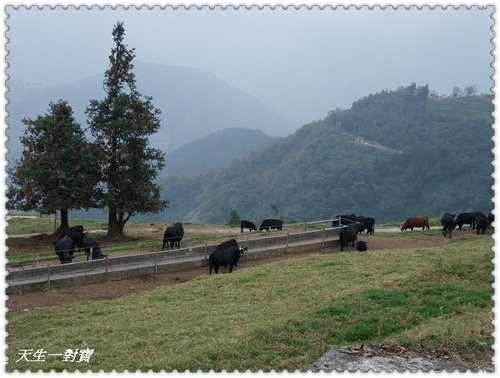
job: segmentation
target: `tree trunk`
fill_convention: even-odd
[[[121,228],[117,219],[117,215],[116,210],[109,209],[108,227],[108,231],[107,235],[108,237],[123,236],[123,225]]]
[[[69,228],[69,224],[68,209],[65,209],[61,208],[60,211],[61,215],[60,220],[60,224],[59,229],[64,228]]]

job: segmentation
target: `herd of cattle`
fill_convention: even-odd
[[[75,226],[73,227],[60,229],[57,235],[57,239],[54,243],[56,253],[63,264],[72,262],[76,246],[87,254],[87,259],[101,259],[107,257],[101,251],[99,242],[84,231],[83,226]],[[366,234],[373,234],[375,229],[375,219],[370,217],[358,216],[354,214],[346,214],[344,215],[337,215],[331,226],[340,227],[339,236],[341,252],[350,242],[353,248],[355,243],[357,251],[367,251],[367,244],[363,241],[358,241],[358,235],[366,231]],[[441,217],[442,235],[451,237],[452,231],[457,227],[461,230],[464,224],[468,224],[471,229],[477,229],[477,234],[485,234],[486,229],[491,226],[494,219],[493,214],[485,215],[479,211],[461,213],[455,218],[454,214],[446,213]],[[219,244],[209,257],[209,274],[213,269],[217,275],[220,266],[229,267],[229,273],[236,267],[240,257],[247,253],[247,248],[242,249],[234,238]],[[162,251],[166,246],[172,248],[180,248],[180,244],[184,234],[183,224],[178,222],[166,228],[163,238]],[[422,230],[429,229],[429,218],[425,216],[414,216],[407,219],[400,227],[401,231],[411,230],[422,227]],[[258,228],[261,231],[268,231],[272,229],[283,230],[283,221],[279,219],[265,219]],[[240,220],[241,233],[247,228],[250,232],[257,229],[253,222],[246,220]]]

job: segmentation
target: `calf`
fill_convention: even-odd
[[[175,247],[180,248],[180,243],[183,237],[184,233],[182,223],[176,223],[172,226],[168,227],[167,228],[164,233],[162,249],[163,251],[166,245],[170,245],[170,249]]]
[[[209,259],[209,274],[211,274],[213,268],[217,275],[220,266],[229,266],[229,273],[231,273],[235,265],[236,267],[240,256],[242,256],[247,252],[247,248],[240,248],[237,243],[235,239],[230,240],[230,241],[222,243],[218,246],[216,250],[210,254]]]
[[[367,246],[366,242],[362,241],[358,241],[356,244],[356,247],[357,251],[362,252],[367,250]]]
[[[445,213],[441,219],[441,223],[443,227],[442,232],[442,234],[445,238],[449,233],[449,238],[453,237],[452,236],[452,231],[454,228],[454,219],[455,215],[450,213]]]
[[[250,229],[249,230],[250,233],[253,230],[257,230],[257,229],[254,223],[250,221],[246,220],[241,220],[240,222],[241,232],[243,232],[244,228]]]
[[[346,247],[350,241],[351,243],[352,241],[352,247],[354,247],[354,242],[356,241],[359,230],[361,226],[360,223],[356,223],[346,227],[342,228],[339,233],[339,238],[341,246],[341,252],[343,251],[344,247]]]

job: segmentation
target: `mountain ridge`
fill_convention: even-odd
[[[392,221],[420,213],[436,216],[448,211],[459,213],[466,210],[490,211],[492,207],[492,168],[493,128],[491,95],[457,98],[430,98],[426,87],[411,86],[368,96],[355,103],[350,109],[332,112],[323,119],[304,126],[288,137],[274,141],[269,145],[236,162],[216,175],[174,180],[164,184],[164,195],[170,202],[170,208],[165,211],[164,217],[190,221],[222,223],[226,221],[232,208],[237,210],[242,218],[255,220],[282,214],[286,221],[326,219],[340,213],[349,212],[374,217],[381,221]],[[385,151],[375,147],[356,143],[356,138],[363,138],[393,149]]]

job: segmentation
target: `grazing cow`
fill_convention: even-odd
[[[448,233],[450,238],[452,237],[452,231],[454,228],[454,219],[455,215],[450,213],[446,213],[442,216],[441,221],[441,223],[443,227],[442,232],[442,236],[446,237]]]
[[[476,221],[477,235],[481,234],[484,235],[486,230],[489,226],[490,224],[490,220],[487,216],[483,214],[479,214],[478,216],[477,214]]]
[[[86,252],[87,260],[89,260],[92,250],[92,259],[101,259],[106,257],[107,255],[103,254],[101,251],[100,244],[97,240],[92,237],[87,233],[85,233],[82,242],[82,249]]]
[[[184,230],[182,225],[183,224],[178,222],[173,225],[174,226],[167,227],[164,233],[162,249],[163,251],[166,245],[173,249],[175,247],[180,248],[180,243],[182,239],[184,234]]]
[[[405,231],[410,228],[412,232],[414,227],[422,227],[423,231],[426,227],[428,231],[430,229],[428,221],[429,218],[426,216],[414,216],[409,218],[405,221],[401,227],[401,231]]]
[[[490,223],[490,227],[492,227],[494,220],[494,214],[490,212],[488,215],[488,218]]]
[[[338,215],[336,216],[337,220],[334,220],[332,223],[332,227],[337,227],[341,225],[349,225],[354,223],[357,222],[356,215],[354,214],[348,214],[344,215]]]
[[[341,248],[341,252],[343,251],[344,247],[347,247],[348,243],[352,241],[352,247],[354,247],[354,242],[356,241],[361,225],[360,223],[356,223],[349,226],[342,228],[339,233],[339,237]]]
[[[261,224],[259,228],[260,231],[264,230],[268,231],[271,229],[283,230],[282,229],[283,225],[283,221],[279,219],[265,219]]]
[[[460,213],[455,220],[454,227],[458,226],[459,230],[461,230],[463,225],[465,224],[469,224],[471,229],[475,229],[476,223],[476,217],[478,214],[482,214],[482,213],[475,211],[473,212],[468,212]]]
[[[217,247],[215,251],[210,254],[209,259],[209,274],[212,274],[212,269],[214,269],[216,275],[217,274],[220,266],[229,266],[229,272],[230,274],[235,266],[236,268],[239,258],[245,254],[248,248],[240,248],[236,240],[232,239],[222,243]]]
[[[361,226],[359,231],[360,233],[364,231],[368,234],[372,234],[374,233],[374,229],[375,219],[371,217],[358,216],[356,219],[357,222],[361,223]]]
[[[357,241],[356,243],[356,247],[357,251],[362,252],[367,250],[367,246],[366,242],[362,241]]]
[[[62,264],[71,263],[73,258],[75,244],[71,237],[66,235],[53,243],[55,246],[55,252],[58,256]]]
[[[253,230],[257,230],[257,229],[254,223],[250,221],[246,220],[241,220],[240,222],[241,232],[243,232],[244,228],[250,229],[249,230],[250,233]]]

